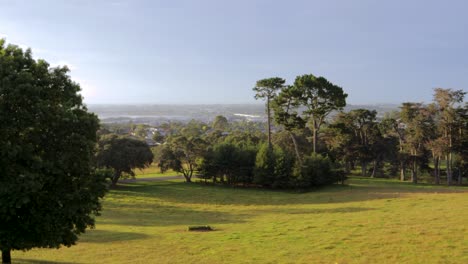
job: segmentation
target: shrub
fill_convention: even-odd
[[[304,158],[300,171],[300,175],[297,178],[297,185],[302,188],[322,186],[335,183],[342,179],[342,176],[339,170],[335,170],[332,163],[327,156],[325,157],[319,154],[314,154]]]
[[[254,173],[254,180],[253,178],[254,183],[259,185],[266,186],[272,186],[275,179],[275,168],[276,160],[274,148],[269,146],[268,144],[263,144],[260,148],[256,156],[255,168]]]

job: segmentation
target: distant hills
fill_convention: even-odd
[[[107,123],[124,123],[131,122],[138,123],[157,124],[170,121],[174,121],[187,122],[193,119],[205,122],[210,122],[218,115],[222,115],[226,117],[230,120],[239,120],[262,121],[266,121],[265,108],[264,104],[195,104],[191,105],[179,104],[133,104],[123,105],[89,104],[88,109],[98,115],[102,122]],[[345,109],[345,111],[361,108],[376,110],[379,116],[383,116],[387,112],[398,110],[398,104],[375,104],[373,105],[348,105]]]

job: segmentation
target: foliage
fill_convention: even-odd
[[[333,165],[329,158],[323,156],[319,154],[313,154],[310,156],[305,157],[301,166],[300,171],[300,175],[297,175],[295,185],[300,188],[318,187],[335,183],[341,180],[341,174],[338,170],[334,170]]]
[[[114,187],[123,173],[126,173],[132,176],[135,176],[134,169],[142,169],[148,167],[153,161],[153,153],[147,144],[143,141],[136,139],[114,135],[108,135],[103,137],[99,140],[97,158],[97,162],[98,166],[113,169],[114,173],[111,180]]]
[[[347,94],[343,92],[342,88],[333,84],[323,77],[317,77],[311,74],[305,74],[307,75],[297,76],[293,86],[287,87],[281,91],[274,104],[275,114],[275,118],[278,123],[282,125],[288,130],[303,128],[308,122],[313,133],[312,138],[313,152],[317,153],[318,135],[319,131],[327,116],[334,110],[341,110],[346,104],[346,100]]]
[[[158,165],[164,173],[168,168],[183,174],[187,182],[191,182],[191,179],[194,173],[198,168],[199,161],[203,156],[206,151],[206,143],[201,137],[188,137],[184,135],[178,135],[170,138],[167,145],[162,150]]]
[[[275,149],[267,144],[263,144],[260,148],[256,156],[255,168],[254,179],[254,183],[264,186],[271,186],[275,180],[275,174],[276,156],[275,154],[277,147]]]
[[[71,80],[66,67],[50,68],[48,63],[42,60],[34,60],[30,49],[24,51],[13,45],[5,46],[5,41],[0,39],[0,122],[2,126],[0,132],[0,247],[5,262],[9,262],[10,250],[28,250],[35,247],[44,247],[57,248],[62,245],[69,246],[73,245],[86,228],[94,226],[94,216],[101,210],[100,200],[106,193],[105,172],[95,171],[94,164],[94,155],[97,131],[99,126],[97,116],[88,112],[82,101],[79,85]]]
[[[256,150],[251,147],[239,146],[232,143],[224,142],[213,146],[212,150],[207,152],[201,163],[200,169],[201,177],[207,179],[212,179],[215,183],[218,179],[223,183],[234,185],[237,184],[251,184],[253,179],[253,171],[255,160],[255,156]]]
[[[271,102],[276,96],[278,91],[284,87],[285,81],[284,79],[277,77],[259,80],[258,80],[253,90],[256,94],[254,95],[255,99],[262,99],[266,100],[267,125],[267,130],[268,144],[271,148]]]
[[[213,122],[212,127],[213,129],[221,131],[226,131],[228,128],[229,124],[227,118],[221,115],[217,115],[219,116],[216,116]]]

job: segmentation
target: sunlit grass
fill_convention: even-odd
[[[136,175],[136,179],[141,178],[155,178],[159,177],[176,176],[181,175],[181,174],[175,171],[171,170],[166,171],[162,173],[159,167],[158,167],[154,164],[153,163],[150,167],[143,169],[137,169],[134,171]]]
[[[97,218],[97,228],[84,235],[75,247],[57,249],[38,249],[27,252],[13,251],[13,258],[26,263],[40,263],[46,261],[73,263],[468,263],[468,244],[466,227],[468,216],[468,189],[460,187],[448,187],[423,184],[415,186],[411,184],[388,180],[352,178],[349,186],[334,186],[306,193],[301,193],[209,186],[202,184],[188,184],[180,181],[146,182],[123,185],[109,194],[106,199],[102,216]],[[187,227],[192,225],[210,225],[216,231],[208,232],[188,232]]]

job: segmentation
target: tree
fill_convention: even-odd
[[[127,173],[135,177],[134,168],[142,169],[147,167],[153,162],[153,154],[148,145],[143,141],[127,137],[121,137],[114,135],[104,137],[100,140],[98,145],[97,162],[98,166],[114,169],[114,173],[111,180],[113,186],[115,186],[123,173]]]
[[[271,105],[270,107],[271,100],[275,98],[277,92],[284,87],[285,80],[281,78],[277,77],[272,78],[264,79],[257,81],[256,85],[252,90],[256,92],[255,99],[261,98],[266,100],[267,123],[268,139],[268,145],[271,149]]]
[[[464,96],[467,93],[462,90],[458,90],[437,88],[434,91],[434,101],[438,109],[439,114],[438,119],[439,128],[445,141],[448,143],[447,148],[445,154],[446,165],[447,181],[447,185],[452,185],[452,177],[453,171],[452,164],[454,145],[454,139],[457,132],[456,125],[457,127],[457,119],[462,120],[458,117],[455,105],[462,103],[463,102]]]
[[[299,103],[307,109],[303,111],[304,118],[311,123],[313,146],[313,153],[316,153],[317,149],[318,133],[328,114],[335,110],[341,110],[346,104],[346,100],[347,94],[343,92],[342,88],[333,84],[323,77],[316,77],[311,74],[296,77],[294,85],[301,93],[301,95],[298,99]]]
[[[288,86],[281,90],[274,103],[275,114],[275,118],[278,123],[284,126],[286,130],[291,131],[295,129],[302,129],[309,122],[312,132],[312,137],[313,153],[317,152],[318,133],[326,118],[333,110],[341,110],[346,104],[346,100],[347,94],[343,92],[342,88],[333,84],[323,77],[316,77],[311,74],[306,75],[297,76],[293,86]],[[298,151],[295,152],[300,162],[300,159]],[[294,143],[294,136],[292,132],[291,135]]]
[[[100,199],[104,196],[106,189],[104,173],[95,170],[94,163],[95,144],[97,140],[96,135],[99,125],[97,116],[88,112],[82,101],[79,85],[71,80],[66,67],[50,68],[48,63],[42,60],[34,60],[30,49],[24,51],[13,45],[5,46],[5,40],[0,40],[0,123],[2,127],[0,131],[0,245],[3,263],[11,263],[11,250],[28,250],[35,247],[54,248],[73,245],[86,228],[95,226],[93,215],[97,215],[101,209]]]
[[[275,178],[275,174],[276,158],[275,151],[278,147],[274,149],[267,144],[261,146],[256,156],[255,168],[254,179],[254,183],[264,186],[271,186],[273,183]]]
[[[170,139],[167,146],[163,149],[159,162],[158,166],[164,171],[170,168],[177,172],[182,173],[187,182],[191,182],[191,179],[199,164],[198,162],[203,156],[206,150],[206,142],[199,137],[188,137],[181,135]]]
[[[155,130],[152,139],[156,142],[162,144],[164,142],[165,138],[161,132],[157,130]]]
[[[134,135],[138,137],[143,139],[147,137],[147,125],[139,124],[138,124],[133,131]]]
[[[228,142],[221,142],[223,143],[216,144],[204,154],[199,168],[198,168],[202,178],[207,179],[212,179],[215,184],[218,178],[220,179],[221,183],[226,183],[231,185],[240,184],[251,184],[253,179],[253,171],[255,163],[255,159],[256,149],[254,149],[250,146],[243,146]]]
[[[221,115],[217,115],[214,120],[212,125],[213,129],[217,130],[224,131],[227,129],[229,124],[227,118]]]
[[[402,121],[405,126],[405,133],[406,135],[404,148],[409,155],[410,159],[410,169],[412,182],[416,184],[418,180],[417,173],[419,168],[419,164],[424,160],[424,153],[425,147],[430,138],[429,134],[432,130],[432,119],[430,111],[420,103],[414,103],[408,102],[402,104],[400,116]]]
[[[301,92],[297,88],[293,86],[285,86],[274,100],[273,105],[275,120],[278,124],[282,125],[284,129],[288,132],[291,139],[293,143],[294,149],[296,156],[297,162],[301,163],[302,158],[297,140],[295,136],[295,131],[302,131],[305,127],[306,122],[298,113],[298,109],[301,103],[296,99],[301,96]]]

